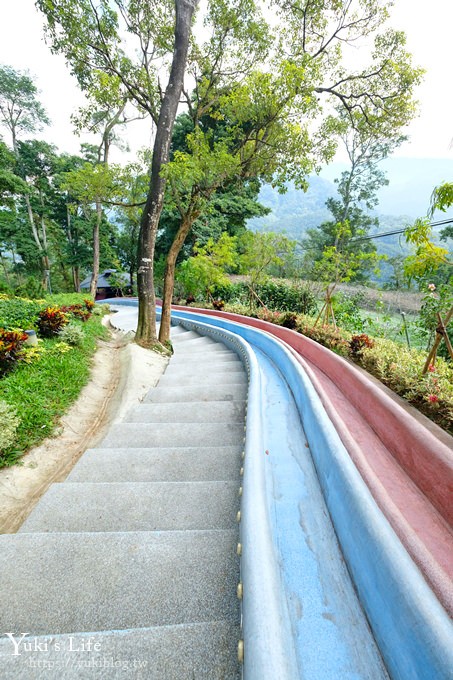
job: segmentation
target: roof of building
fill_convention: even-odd
[[[122,272],[116,272],[118,271],[113,269],[109,269],[104,271],[99,275],[97,284],[97,288],[106,288],[111,287],[109,280],[110,274],[114,273],[118,276],[123,280],[125,284],[130,284],[130,275],[126,273]],[[89,288],[91,283],[91,273],[80,283],[80,288]]]

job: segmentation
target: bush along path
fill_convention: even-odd
[[[435,364],[429,365],[427,372],[423,375],[423,369],[426,359],[426,353],[416,349],[411,349],[385,338],[375,338],[363,333],[355,334],[330,325],[315,324],[316,317],[300,314],[290,311],[278,311],[261,308],[252,313],[242,305],[221,305],[225,311],[255,318],[296,331],[360,366],[438,425],[449,433],[453,435],[453,364],[438,356]]]
[[[3,426],[0,432],[0,468],[12,465],[30,448],[38,444],[53,433],[60,418],[76,399],[89,378],[92,358],[100,339],[108,338],[108,332],[101,321],[105,309],[98,307],[81,296],[67,295],[44,301],[34,301],[3,297],[0,301],[0,406]],[[25,330],[34,331],[38,340],[35,346],[26,345],[27,337]]]
[[[12,639],[0,640],[0,676],[6,679],[24,677],[25,670],[38,661],[48,664],[46,678],[98,677],[100,663],[105,678],[128,677],[162,680],[208,677],[213,680],[240,678],[237,656],[240,618],[236,589],[239,578],[239,559],[236,555],[241,457],[243,448],[247,376],[237,355],[222,344],[176,328],[173,337],[175,353],[157,387],[119,423],[112,425],[100,448],[86,451],[65,482],[52,485],[16,535],[0,536],[0,565],[10,573],[0,586],[2,606],[0,626],[3,631],[27,631],[27,640],[36,639],[48,651],[11,656]],[[92,671],[82,665],[90,656]],[[6,569],[13,562],[18,569]]]

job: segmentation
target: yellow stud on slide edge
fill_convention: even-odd
[[[241,663],[243,663],[244,659],[244,642],[243,640],[239,640],[238,645],[238,661]]]
[[[239,557],[242,553],[242,545],[243,544],[239,543],[237,545],[237,554]]]
[[[236,518],[238,523],[240,522],[241,518],[241,511],[238,511]]]
[[[243,493],[242,485],[240,488],[239,486],[238,495],[240,498],[242,495],[242,491]]]
[[[240,600],[242,600],[243,588],[241,581],[237,586],[237,598]]]

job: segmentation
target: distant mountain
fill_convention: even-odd
[[[419,217],[426,215],[433,187],[444,181],[453,181],[453,159],[419,159],[391,158],[380,164],[389,179],[389,185],[379,191],[379,203],[377,211],[380,218],[379,232],[405,227]],[[290,238],[301,240],[308,228],[316,227],[332,217],[325,204],[328,198],[337,194],[336,187],[333,180],[341,175],[347,166],[340,163],[334,163],[325,168],[319,176],[310,177],[308,192],[295,189],[293,185],[288,185],[286,194],[280,194],[269,185],[263,186],[260,192],[259,199],[262,204],[271,209],[271,213],[261,218],[254,218],[248,222],[248,228],[258,231],[276,231],[286,233]],[[437,213],[434,219],[453,218],[453,209],[445,213]]]
[[[379,167],[386,173],[389,185],[381,189],[378,195],[379,199],[379,213],[393,215],[407,215],[413,218],[425,215],[429,207],[431,194],[434,187],[439,184],[446,181],[453,181],[453,159],[442,158],[438,159],[396,158],[392,157],[382,162]],[[323,169],[320,176],[330,181],[340,176],[341,172],[348,167],[343,163],[333,163]]]
[[[308,228],[316,227],[329,218],[330,214],[325,204],[327,199],[337,193],[335,185],[331,182],[323,178],[315,176],[310,178],[309,189],[305,192],[295,189],[293,185],[288,185],[286,193],[281,194],[269,185],[262,186],[259,196],[259,201],[265,206],[271,209],[271,213],[261,218],[253,218],[248,221],[248,228],[257,231],[271,231],[282,232],[292,239],[299,240],[303,237]]]
[[[433,188],[443,181],[453,181],[453,159],[420,159],[390,158],[380,165],[387,174],[389,185],[380,190],[378,212],[379,222],[378,233],[401,229],[412,223],[415,218],[426,215],[428,209]],[[293,185],[288,185],[286,193],[281,194],[269,185],[262,186],[259,196],[260,202],[272,210],[267,216],[250,219],[247,226],[254,231],[273,231],[284,233],[290,238],[300,242],[308,228],[315,228],[332,217],[325,204],[328,198],[337,194],[334,180],[348,167],[344,164],[333,163],[322,171],[320,175],[311,177],[309,181],[309,189],[305,192],[295,189]],[[377,250],[389,258],[408,255],[409,249],[401,234],[376,239]],[[445,213],[437,213],[434,219],[453,218],[453,209]]]

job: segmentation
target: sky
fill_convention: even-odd
[[[418,0],[395,0],[390,25],[406,32],[408,49],[414,56],[414,63],[427,71],[423,83],[418,89],[416,95],[420,103],[420,113],[405,132],[411,137],[395,152],[395,156],[413,158],[447,158],[453,160],[453,122],[452,118],[453,100],[451,57],[451,28],[453,24],[453,0],[430,0],[428,4]],[[74,136],[69,116],[84,104],[84,99],[68,69],[62,56],[52,55],[43,38],[43,21],[32,0],[0,0],[0,64],[5,64],[19,70],[29,70],[35,81],[40,92],[40,100],[44,105],[52,122],[52,126],[40,133],[39,137],[55,144],[62,151],[78,153],[81,141],[89,141],[87,137],[79,138]],[[149,123],[134,123],[128,131],[131,149],[135,150],[151,143],[151,132]]]

